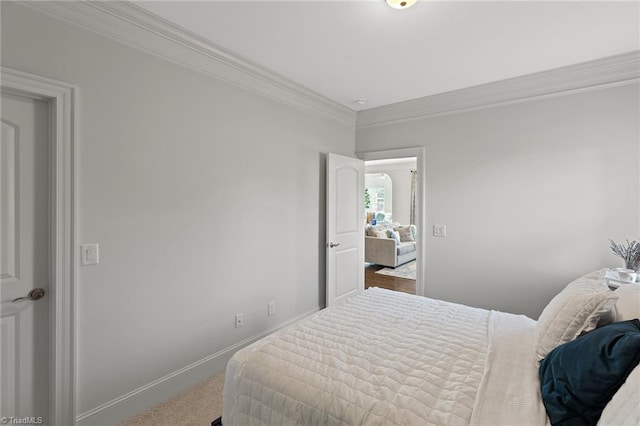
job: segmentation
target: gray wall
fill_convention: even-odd
[[[427,296],[481,307],[525,314],[536,319],[551,298],[574,277],[607,266],[621,266],[620,260],[610,253],[608,240],[639,239],[640,196],[639,181],[639,89],[636,83],[435,117],[356,129],[356,153],[419,146],[426,146],[426,198],[427,214],[425,267]],[[436,238],[430,233],[433,224],[447,224],[447,238]]]
[[[77,291],[77,414],[82,414],[153,381],[285,321],[318,308],[324,304],[324,152],[354,155],[354,126],[302,112],[42,15],[11,2],[2,2],[2,65],[79,86],[78,185],[78,227],[79,243],[100,243],[100,265],[80,268]],[[245,327],[234,329],[234,313],[244,312]],[[267,318],[267,301],[277,301],[277,315]]]

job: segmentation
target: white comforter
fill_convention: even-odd
[[[532,344],[534,321],[525,317],[494,312],[381,289],[370,289],[341,306],[322,311],[308,319],[285,329],[239,351],[228,364],[224,390],[223,421],[224,426],[262,424],[328,425],[394,424],[415,425],[518,424],[545,425],[546,417],[538,389],[537,367]]]

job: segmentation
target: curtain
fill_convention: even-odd
[[[416,225],[416,204],[417,182],[417,171],[413,170],[409,173],[411,173],[411,183],[410,206],[410,224]]]

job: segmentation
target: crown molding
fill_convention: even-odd
[[[22,1],[21,4],[66,22],[86,29],[161,58],[217,78],[300,110],[315,112],[343,123],[360,128],[372,127],[421,119],[523,101],[622,84],[640,82],[640,50],[564,67],[434,95],[357,112],[279,75],[261,66],[133,4],[123,1]]]
[[[279,75],[261,66],[133,4],[122,1],[26,1],[21,4],[56,18],[107,37],[129,46],[172,62],[217,78],[297,109],[314,112],[350,125],[355,125],[356,115],[355,111]]]
[[[417,120],[465,111],[487,108],[510,103],[528,101],[544,97],[557,96],[575,92],[640,82],[640,50],[541,72],[526,75],[462,89],[375,108],[359,111],[356,122],[356,129],[372,127]]]

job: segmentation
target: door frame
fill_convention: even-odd
[[[426,207],[425,146],[420,147],[415,147],[385,150],[379,151],[370,151],[356,152],[356,157],[364,161],[401,158],[416,157],[418,177],[417,186],[416,221],[416,226],[421,237],[416,243],[416,295],[426,296],[425,264],[426,242],[426,238],[428,234],[426,228]]]
[[[49,403],[49,415],[47,423],[76,425],[75,406],[75,322],[76,310],[74,293],[77,263],[75,254],[76,240],[76,169],[75,152],[77,87],[64,83],[7,68],[1,66],[0,71],[2,90],[7,93],[47,102],[49,111],[49,139],[50,184],[49,188],[50,254],[50,335],[49,366],[50,370]]]

